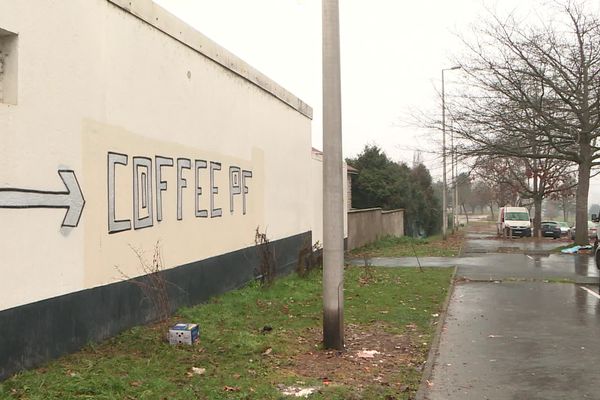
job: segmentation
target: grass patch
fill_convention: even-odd
[[[437,235],[422,239],[405,236],[400,237],[394,236],[385,236],[374,242],[351,251],[351,255],[355,257],[407,257],[416,256],[423,257],[427,256],[446,257],[457,256],[463,243],[464,237],[462,231],[454,234],[448,235],[447,240],[443,240],[441,235]]]
[[[0,383],[0,398],[23,399],[282,399],[280,388],[287,385],[319,387],[311,399],[413,399],[420,380],[420,369],[426,358],[432,333],[432,321],[439,311],[448,289],[452,269],[425,269],[424,274],[413,268],[373,268],[367,275],[363,268],[349,267],[345,274],[345,314],[347,351],[342,354],[321,350],[321,274],[315,270],[305,279],[292,276],[277,280],[271,288],[263,289],[256,284],[215,298],[203,305],[182,309],[171,322],[182,321],[199,323],[201,327],[200,344],[193,346],[170,346],[165,340],[165,327],[160,325],[137,327],[100,344],[90,345],[78,353],[67,356],[38,369],[21,373]],[[356,355],[364,348],[377,350],[382,354],[373,359],[362,359]],[[206,369],[202,375],[194,374],[192,367]]]

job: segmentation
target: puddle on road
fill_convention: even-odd
[[[519,247],[513,246],[502,246],[497,248],[497,252],[502,253],[517,253],[525,251]]]
[[[479,248],[476,248],[472,249],[467,249],[465,250],[465,254],[486,254],[490,251],[487,249]]]

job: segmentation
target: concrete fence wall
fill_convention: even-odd
[[[377,240],[379,237],[387,235],[404,236],[404,209],[384,211],[380,208],[371,208],[365,209],[350,210],[348,213],[348,243],[347,250],[351,250]]]
[[[404,236],[404,209],[396,209],[398,210],[382,211],[382,234],[385,235]]]

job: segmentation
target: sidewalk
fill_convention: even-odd
[[[590,256],[551,255],[546,257],[523,254],[504,254],[488,250],[484,253],[454,259],[459,279],[452,294],[431,376],[424,390],[418,393],[417,398],[433,400],[506,399],[540,400],[565,399],[600,399],[600,380],[597,375],[597,350],[600,346],[600,299],[597,295],[597,286],[587,288],[580,284],[544,282],[549,280],[568,279],[583,283],[598,283],[598,273]],[[543,242],[500,241],[502,245],[539,247]],[[467,248],[478,248],[487,238],[475,235],[467,240]]]

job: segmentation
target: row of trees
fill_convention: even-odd
[[[441,226],[442,216],[440,201],[434,194],[431,175],[428,170],[422,163],[418,163],[411,168],[404,163],[398,163],[391,160],[379,147],[367,145],[358,156],[345,160],[349,165],[359,170],[359,174],[352,180],[352,202],[354,208],[364,208],[381,207],[388,210],[401,208],[405,209],[405,232],[410,235],[430,235],[438,232]]]
[[[456,182],[458,190],[459,212],[466,213],[475,213],[490,214],[495,219],[498,208],[507,204],[520,204],[529,207],[533,205],[532,198],[526,195],[533,189],[522,190],[524,183],[516,179],[512,181],[508,181],[503,178],[490,174],[484,174],[483,171],[473,170],[472,174],[462,173],[458,175]],[[546,192],[543,203],[546,219],[560,219],[568,222],[575,211],[575,192],[573,186],[567,189],[558,187]],[[442,185],[439,181],[434,186],[441,197]],[[448,198],[453,199],[454,191],[448,191]]]
[[[405,231],[410,235],[431,235],[440,231],[442,219],[441,200],[443,186],[441,182],[433,182],[429,171],[422,163],[417,161],[410,168],[407,164],[394,162],[377,146],[367,145],[358,156],[346,160],[348,164],[359,170],[359,174],[352,180],[353,204],[354,208],[364,208],[381,207],[388,210],[400,208],[405,209]],[[496,165],[498,172],[494,174],[480,165],[469,173],[460,173],[456,178],[457,191],[459,202],[459,213],[475,213],[478,208],[482,213],[489,211],[493,217],[498,207],[507,204],[517,204],[522,194],[528,192],[522,188],[528,185],[518,179],[502,179],[502,165]],[[547,196],[545,203],[546,208],[553,218],[559,217],[555,212],[560,211],[564,220],[568,220],[568,214],[573,211],[574,188],[567,190],[558,190]],[[449,203],[453,204],[454,191],[447,187]]]
[[[586,226],[588,217],[587,200],[592,169],[600,164],[600,30],[600,21],[597,15],[586,11],[585,3],[569,2],[564,5],[555,5],[552,16],[536,23],[526,25],[515,17],[501,18],[495,15],[477,29],[475,41],[465,41],[468,54],[455,61],[463,70],[463,81],[448,103],[455,135],[460,138],[458,149],[461,155],[471,163],[474,175],[483,181],[505,186],[507,198],[515,195],[523,199],[529,199],[535,207],[535,228],[539,228],[543,199],[566,200],[574,193],[576,198],[576,226]],[[576,242],[583,243],[587,241],[586,230],[577,230]]]

